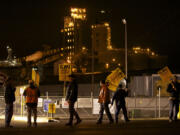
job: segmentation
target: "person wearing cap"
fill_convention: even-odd
[[[168,86],[167,91],[170,95],[169,100],[170,107],[169,114],[169,121],[170,123],[174,121],[177,121],[177,115],[179,111],[179,100],[180,88],[180,84],[177,80],[177,76],[174,76],[174,77],[171,81]]]
[[[27,112],[28,115],[27,116],[28,121],[27,122],[27,126],[30,127],[31,127],[31,117],[33,111],[34,117],[34,121],[33,126],[36,127],[37,125],[37,121],[36,123],[37,117],[37,109],[38,97],[40,97],[40,91],[35,85],[33,80],[29,80],[29,87],[26,88],[23,94],[26,98]]]
[[[72,126],[73,124],[73,116],[75,116],[77,120],[75,124],[76,125],[80,123],[81,123],[82,120],[80,118],[78,114],[74,108],[74,105],[77,100],[78,94],[78,84],[77,84],[75,75],[71,74],[73,75],[68,76],[72,79],[71,80],[67,88],[66,97],[66,101],[68,102],[69,106],[69,112],[70,116],[69,121],[66,125],[67,126]]]
[[[112,124],[114,121],[111,114],[109,109],[110,99],[110,93],[107,86],[108,84],[104,81],[106,80],[101,80],[100,83],[100,91],[99,95],[98,102],[100,105],[99,118],[96,124],[101,124],[102,122],[104,111],[104,109],[109,120],[109,124]]]
[[[124,85],[120,84],[117,89],[113,96],[112,100],[111,105],[113,105],[115,99],[116,105],[115,120],[117,124],[118,122],[118,116],[121,109],[122,108],[125,121],[126,122],[130,121],[129,120],[127,115],[127,111],[126,106],[125,97],[129,96],[128,95],[128,93],[124,88],[123,90],[123,86]]]
[[[13,114],[13,104],[15,101],[15,93],[16,89],[13,85],[13,79],[9,77],[6,81],[5,86],[6,86],[5,91],[5,104],[6,102],[5,111],[5,127],[7,128],[11,128],[14,127],[10,125]]]

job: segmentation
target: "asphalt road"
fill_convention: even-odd
[[[68,121],[62,120],[60,122],[44,123],[40,123],[37,128],[26,128],[26,123],[24,122],[17,122],[13,121],[12,124],[15,128],[7,129],[9,128],[4,128],[4,124],[2,120],[0,120],[0,135],[180,135],[180,122],[172,123],[170,123],[166,120],[132,120],[132,121],[128,123],[121,122],[118,124],[114,124],[110,125],[109,126],[108,121],[104,121],[102,125],[95,125],[96,121],[94,120],[85,120],[80,124],[76,126],[70,127],[66,127],[65,124]]]

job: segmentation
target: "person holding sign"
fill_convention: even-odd
[[[113,105],[115,99],[116,104],[116,108],[115,117],[116,125],[118,122],[118,115],[120,111],[121,107],[122,108],[124,116],[125,121],[128,122],[129,120],[127,116],[127,112],[125,98],[128,94],[128,93],[124,88],[123,90],[123,85],[121,84],[120,83],[115,93],[114,92],[114,96],[113,96],[111,105]]]
[[[100,107],[99,118],[97,122],[97,124],[101,124],[102,122],[104,110],[105,110],[106,113],[109,119],[111,125],[114,121],[111,115],[109,108],[109,106],[108,106],[110,102],[110,95],[106,82],[105,84],[105,80],[101,80],[100,83],[100,87],[101,87],[100,89],[99,98],[98,102],[100,103]]]
[[[76,125],[80,123],[81,123],[82,120],[80,118],[77,112],[75,111],[74,106],[75,102],[77,101],[78,91],[78,84],[77,84],[75,75],[72,74],[68,76],[71,78],[71,81],[69,85],[68,86],[66,96],[66,101],[68,102],[69,106],[69,111],[70,115],[69,122],[65,125],[68,126],[72,126],[73,122],[73,116],[75,116],[77,120],[78,121],[74,124]]]
[[[180,87],[180,83],[178,83],[177,78],[177,76],[174,76],[174,77],[169,84],[167,90],[168,93],[170,93],[169,101],[170,105],[169,116],[169,122],[171,123],[173,121],[177,121],[177,115],[179,111],[179,101]]]

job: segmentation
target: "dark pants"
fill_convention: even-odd
[[[118,121],[118,116],[121,109],[122,108],[125,121],[128,121],[127,112],[126,106],[125,103],[120,103],[122,104],[116,104],[116,109],[115,116],[116,124]]]
[[[28,121],[27,122],[28,126],[31,126],[31,118],[33,112],[34,118],[34,122],[36,125],[37,115],[37,106],[27,106],[27,113],[28,113],[27,117]]]
[[[179,111],[179,101],[177,100],[169,100],[170,106],[169,115],[169,119],[173,120],[177,120],[177,115]]]
[[[6,104],[5,113],[5,126],[10,126],[10,124],[13,114],[13,103],[8,103],[10,104]]]
[[[99,120],[97,121],[102,122],[104,110],[105,110],[107,116],[110,122],[113,122],[113,119],[109,110],[109,108],[108,103],[103,103],[105,104],[101,103],[100,106],[99,119]]]
[[[75,116],[77,120],[80,120],[80,118],[77,112],[75,111],[74,106],[75,102],[69,102],[69,115],[70,113],[69,123],[72,123],[73,121],[73,116]]]

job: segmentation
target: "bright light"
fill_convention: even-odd
[[[107,23],[104,23],[105,26],[109,27],[109,23],[105,22]]]
[[[74,25],[73,21],[72,23],[71,21],[69,24],[69,27],[73,27]]]
[[[140,50],[142,48],[138,47],[134,47],[133,50]]]
[[[156,53],[152,52],[152,56],[156,55],[154,54]]]
[[[24,92],[24,88],[20,88],[20,93],[22,96]]]
[[[114,58],[111,60],[114,62],[117,60]]]
[[[106,12],[103,10],[99,11],[103,14]]]
[[[119,64],[118,62],[118,66],[121,66],[120,62]]]
[[[126,21],[126,19],[122,19],[123,24],[124,24],[128,23]]]
[[[85,48],[83,45],[82,50],[86,50],[86,46]]]
[[[105,65],[106,69],[110,68],[109,67],[109,64],[107,62]]]
[[[150,50],[151,49],[147,48],[147,51],[150,52]]]
[[[71,17],[75,18],[73,19],[78,19],[85,20],[86,18],[86,9],[84,8],[71,8]]]
[[[14,119],[12,120],[17,121],[23,121],[27,122],[27,117],[19,117],[17,116],[12,118]],[[37,118],[37,122],[39,123],[48,122],[48,118],[38,117]],[[33,117],[30,118],[33,119]]]

